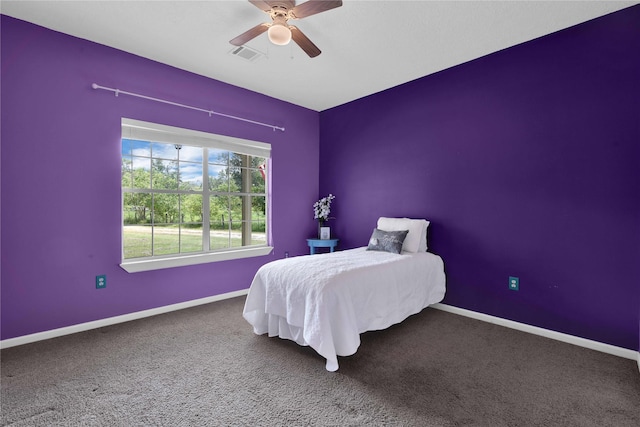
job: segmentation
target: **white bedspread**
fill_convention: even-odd
[[[261,267],[254,277],[245,304],[243,316],[252,326],[256,334],[266,334],[292,340],[301,345],[309,345],[327,360],[326,369],[333,372],[338,369],[337,356],[354,355],[360,344],[359,334],[366,331],[384,329],[403,320],[430,305],[442,300],[445,293],[445,278],[443,262],[439,256],[425,252],[400,255],[376,251],[366,251],[365,247],[331,253],[296,257],[274,261]]]

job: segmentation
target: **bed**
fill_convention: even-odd
[[[326,369],[333,372],[338,369],[338,356],[349,356],[356,352],[360,344],[360,333],[385,329],[443,299],[445,292],[445,277],[443,260],[437,255],[426,251],[426,237],[427,221],[395,218],[385,222],[386,218],[380,218],[368,246],[325,254],[308,255],[277,260],[264,265],[256,273],[249,290],[242,315],[253,327],[255,333],[292,340],[301,345],[311,347],[326,360]],[[391,242],[396,246],[393,250],[375,249]],[[421,222],[412,222],[413,230],[406,230],[408,224],[405,220]],[[400,228],[397,230],[384,230],[381,226],[388,228]]]

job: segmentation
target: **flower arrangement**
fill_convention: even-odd
[[[332,200],[336,197],[330,193],[329,195],[315,202],[313,206],[314,210],[314,219],[317,219],[319,222],[321,224],[330,219],[329,214],[330,216],[330,208]]]

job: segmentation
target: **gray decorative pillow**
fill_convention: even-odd
[[[384,251],[392,253],[401,254],[403,243],[409,231],[408,230],[396,231],[385,231],[375,228],[371,237],[367,250],[380,251]]]

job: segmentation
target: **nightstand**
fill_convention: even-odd
[[[320,248],[327,247],[329,248],[330,252],[335,252],[334,251],[337,246],[339,239],[307,239],[307,243],[310,249],[310,254],[316,254],[316,248]]]

